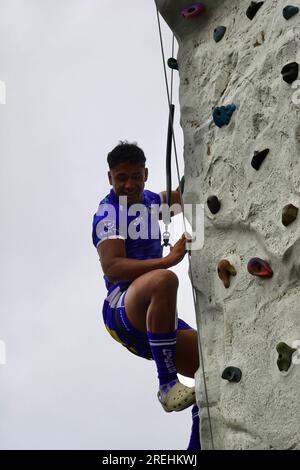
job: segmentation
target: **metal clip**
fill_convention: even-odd
[[[165,232],[163,232],[163,245],[161,246],[165,247],[172,246],[170,243],[170,233],[167,229],[167,226],[165,229]]]

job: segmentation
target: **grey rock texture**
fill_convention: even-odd
[[[178,60],[180,79],[181,122],[184,134],[185,186],[184,201],[205,204],[209,196],[216,195],[221,202],[221,209],[215,216],[205,206],[205,242],[203,250],[192,253],[193,275],[201,317],[201,330],[210,410],[215,449],[300,449],[300,365],[294,363],[287,373],[280,372],[277,365],[278,354],[276,347],[281,341],[292,347],[294,341],[300,340],[300,216],[287,227],[282,224],[282,210],[288,203],[300,208],[300,81],[290,85],[282,80],[281,70],[287,63],[300,62],[300,13],[287,21],[281,12],[288,2],[277,0],[266,0],[251,22],[246,15],[250,0],[205,1],[207,12],[199,18],[187,20],[181,17],[180,10],[189,3],[183,0],[158,0],[157,5],[162,15],[175,34],[179,44]],[[197,397],[201,410],[201,432],[203,449],[211,448],[202,373],[199,369],[196,378]],[[247,270],[247,263],[253,256],[268,261],[274,273],[272,278],[253,277]],[[213,108],[232,103],[237,106],[229,125],[218,129],[212,119]],[[230,286],[226,289],[218,275],[217,266],[221,259],[227,259],[238,273],[230,279]],[[242,380],[237,383],[221,379],[223,370],[230,365],[242,370]],[[267,148],[271,150],[257,172],[251,165],[252,155]],[[222,40],[216,44],[213,37],[214,29],[221,25],[227,28]]]

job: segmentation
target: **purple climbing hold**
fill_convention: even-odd
[[[298,213],[298,208],[291,204],[284,206],[282,213],[282,223],[284,226],[288,226],[289,225],[295,220],[296,220]]]
[[[294,16],[299,12],[299,8],[291,5],[287,5],[283,10],[283,15],[286,20],[288,20]]]
[[[246,12],[247,17],[251,20],[253,19],[258,11],[262,6],[264,4],[263,0],[262,2],[256,2],[252,1]]]
[[[273,272],[268,262],[259,258],[255,257],[255,258],[250,259],[249,263],[248,261],[247,269],[249,273],[255,276],[268,278],[273,276]]]
[[[236,105],[234,104],[230,104],[230,105],[218,107],[213,111],[213,119],[216,125],[221,128],[222,126],[227,125],[229,124],[231,119],[232,115],[236,109]]]
[[[255,151],[254,153],[254,157],[252,159],[251,164],[254,169],[258,171],[259,169],[269,152],[269,149],[266,149],[260,152]]]
[[[284,66],[281,72],[283,80],[289,84],[293,83],[298,77],[299,69],[299,64],[295,62],[293,62]]]
[[[206,8],[206,6],[202,3],[195,3],[186,7],[181,11],[181,15],[185,18],[188,19],[196,17],[200,15],[205,12]]]
[[[217,197],[218,196],[211,196],[207,199],[207,203],[208,207],[212,214],[216,214],[220,210],[221,204]]]

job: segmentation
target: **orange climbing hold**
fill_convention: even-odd
[[[235,268],[230,264],[231,263],[227,260],[224,259],[219,262],[218,267],[218,273],[219,277],[222,281],[226,289],[230,287],[230,278],[231,276],[235,276],[237,274]]]

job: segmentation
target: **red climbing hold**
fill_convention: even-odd
[[[205,12],[206,8],[204,4],[202,3],[194,3],[184,8],[181,12],[181,14],[183,17],[188,19],[196,17]]]
[[[249,273],[255,276],[264,277],[271,277],[273,276],[273,272],[268,262],[259,258],[256,257],[249,260],[247,267]]]

